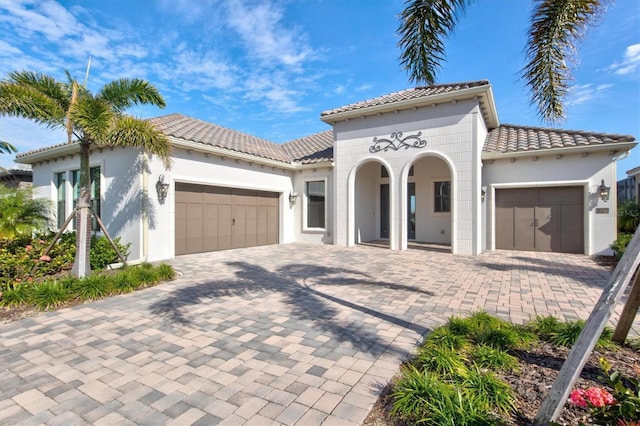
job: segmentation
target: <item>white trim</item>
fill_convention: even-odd
[[[491,225],[491,229],[488,236],[490,240],[488,245],[492,251],[495,251],[496,234],[495,215],[496,210],[495,205],[495,189],[502,189],[532,188],[553,187],[583,187],[583,253],[589,255],[591,248],[591,231],[593,224],[589,212],[589,192],[590,180],[567,180],[565,181],[531,182],[520,182],[496,184],[488,184],[485,202],[488,202],[489,212],[489,220]]]

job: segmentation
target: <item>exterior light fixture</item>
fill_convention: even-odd
[[[600,186],[598,186],[598,192],[600,199],[604,202],[608,201],[609,200],[610,192],[610,187],[607,187],[604,182],[604,178],[603,180],[602,178]]]
[[[291,192],[289,195],[289,202],[291,207],[294,207],[296,204],[297,199],[298,195],[296,192]]]
[[[483,203],[485,202],[486,194],[486,187],[482,187],[481,190],[481,203]]]
[[[156,189],[159,202],[162,204],[166,198],[167,197],[170,184],[165,182],[164,180],[164,176],[165,175],[161,174],[158,179],[156,183]]]

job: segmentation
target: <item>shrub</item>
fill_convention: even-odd
[[[495,371],[507,372],[516,370],[519,364],[516,358],[505,351],[485,345],[480,345],[475,347],[471,354],[472,358],[478,367]]]
[[[49,201],[44,199],[32,198],[32,189],[21,189],[9,188],[0,184],[0,238],[13,238],[26,235],[29,236],[36,230],[43,229],[47,222],[50,213],[51,205]]]
[[[469,375],[463,380],[464,395],[474,406],[479,407],[485,411],[489,411],[493,409],[499,412],[506,414],[514,410],[515,406],[515,400],[513,392],[508,384],[498,379],[494,373],[480,371],[477,367],[471,370]]]
[[[136,283],[138,287],[148,285],[158,281],[158,276],[150,263],[144,263],[136,267],[130,269],[131,279]]]
[[[468,370],[466,366],[466,359],[462,353],[449,348],[429,345],[425,345],[419,349],[415,362],[415,366],[447,378],[454,378],[463,377],[467,375]]]
[[[174,279],[176,275],[174,268],[171,265],[163,263],[157,267],[157,274],[159,278],[159,279],[168,281]]]
[[[634,234],[628,233],[622,233],[622,232],[617,235],[618,237],[610,246],[614,253],[617,258],[620,259],[624,253]]]
[[[633,199],[625,202],[618,206],[618,228],[619,232],[624,233],[633,234],[640,225],[640,203],[634,202]]]
[[[72,287],[74,295],[83,301],[96,300],[103,298],[112,293],[112,284],[113,280],[111,277],[97,273],[98,274],[93,274],[86,277],[81,280],[77,280]]]
[[[0,306],[7,306],[5,307],[15,306],[23,304],[27,302],[29,297],[28,290],[30,287],[30,285],[19,283],[13,283],[8,285],[8,287],[1,292]]]
[[[101,238],[94,235],[91,239],[90,261],[91,267],[93,270],[104,269],[110,264],[120,262],[120,260],[116,252],[107,238],[103,236]],[[113,241],[122,255],[125,259],[128,257],[131,244],[123,244],[120,242],[121,238],[116,236]]]
[[[29,296],[28,300],[30,304],[44,310],[62,305],[64,303],[69,299],[69,292],[65,287],[56,281],[51,280],[35,284],[29,292]]]
[[[559,324],[556,330],[550,332],[546,340],[555,345],[571,348],[574,345],[583,329],[585,324],[585,320],[572,320]],[[605,327],[596,345],[596,348],[603,349],[608,349],[613,350],[619,346],[611,340],[614,331],[609,327]]]

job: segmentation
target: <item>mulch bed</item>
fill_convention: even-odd
[[[547,344],[540,344],[526,351],[521,351],[517,354],[520,366],[519,371],[501,377],[510,384],[516,395],[516,411],[511,418],[507,420],[508,424],[521,426],[532,425],[542,401],[553,384],[558,373],[569,352],[568,349]],[[603,378],[603,374],[599,364],[599,357],[605,357],[612,366],[612,371],[620,371],[623,376],[638,378],[640,369],[640,351],[625,346],[616,351],[604,350],[593,352],[583,370],[575,386],[580,389],[595,386],[603,387],[606,383]],[[391,417],[389,413],[391,405],[389,394],[391,390],[388,385],[364,422],[364,426],[410,426],[406,423]],[[566,404],[557,422],[561,425],[577,425],[581,422],[588,424],[588,415],[583,409]]]

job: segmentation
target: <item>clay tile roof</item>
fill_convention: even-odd
[[[597,146],[613,144],[623,142],[632,142],[636,139],[632,136],[557,129],[521,126],[506,124],[502,124],[497,128],[491,130],[487,136],[483,148],[483,152],[510,153],[536,151],[550,149],[576,147]]]
[[[421,98],[447,93],[451,93],[465,89],[481,86],[489,85],[488,80],[481,80],[477,81],[442,84],[412,88],[396,92],[375,98],[351,104],[330,110],[325,111],[321,113],[321,117],[326,117],[335,114],[363,109],[374,106],[389,104],[396,102]]]
[[[286,143],[282,145],[283,150],[295,161],[307,164],[333,160],[333,130],[326,131],[303,137]]]
[[[290,162],[291,160],[282,149],[281,145],[244,133],[180,114],[168,115],[149,119],[157,128],[169,136],[239,152],[277,161]]]
[[[37,149],[26,152],[16,153],[16,160],[17,160],[24,156],[38,153],[47,151],[69,145],[78,145],[78,141],[72,141],[71,143],[67,142],[59,144],[44,147],[38,148]]]

